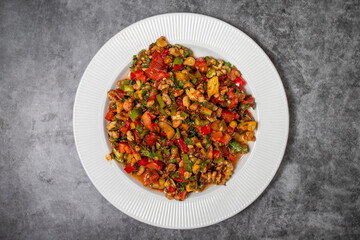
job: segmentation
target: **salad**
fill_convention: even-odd
[[[210,184],[224,185],[231,176],[237,159],[249,152],[248,142],[257,140],[254,134],[257,124],[249,109],[255,108],[255,99],[246,93],[243,87],[245,82],[237,68],[228,62],[210,57],[202,57],[196,58],[190,49],[178,44],[172,45],[162,36],[153,43],[146,49],[133,56],[129,77],[117,82],[117,88],[110,90],[107,94],[110,101],[105,118],[108,122],[106,127],[112,152],[106,155],[107,160],[114,160],[124,165],[125,172],[133,176],[139,180],[147,187],[164,192],[168,199],[184,200],[188,193],[202,191]]]

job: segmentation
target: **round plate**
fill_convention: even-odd
[[[220,222],[240,212],[255,200],[266,188],[275,174],[281,162],[285,149],[288,135],[289,119],[287,100],[281,80],[274,66],[259,46],[243,32],[222,21],[207,16],[187,13],[174,13],[151,17],[136,23],[124,29],[108,41],[98,52],[88,66],[80,82],[75,99],[73,118],[74,133],[77,150],[84,168],[92,182],[98,190],[107,200],[124,213],[138,220],[158,227],[184,229],[203,227]],[[153,191],[144,187],[136,180],[124,172],[123,168],[114,162],[110,163],[105,160],[105,155],[111,151],[106,136],[104,116],[108,102],[107,97],[107,91],[116,86],[116,81],[128,74],[129,68],[133,55],[146,48],[160,36],[165,36],[169,42],[173,44],[178,43],[186,46],[193,50],[196,57],[205,56],[211,56],[231,62],[240,70],[246,82],[246,91],[254,96],[258,107],[253,113],[258,125],[255,144],[250,144],[250,153],[244,156],[235,167],[234,173],[225,186],[213,186],[200,193],[191,193],[188,198],[181,202],[165,198],[164,193]]]

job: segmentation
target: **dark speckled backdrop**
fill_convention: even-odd
[[[360,233],[360,150],[359,138],[360,112],[360,1],[252,1],[164,1],[158,0],[144,1],[77,1],[73,0],[51,1],[10,1],[0,0],[0,225],[0,239],[189,239],[196,238],[219,239],[360,239]],[[230,219],[206,228],[182,231],[161,229],[147,225],[130,218],[109,204],[97,191],[89,180],[80,163],[74,144],[72,128],[72,111],[76,89],[84,70],[93,56],[108,39],[127,26],[146,17],[169,12],[190,12],[206,14],[223,20],[242,30],[251,37],[265,50],[276,66],[282,78],[288,98],[291,116],[289,141],[283,162],[275,178],[267,189],[250,207]]]

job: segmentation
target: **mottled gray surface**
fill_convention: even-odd
[[[264,3],[250,0],[245,2],[213,1],[111,1],[2,1],[0,5],[0,158],[0,239],[147,239],[189,239],[197,237],[213,239],[233,239],[237,238],[302,239],[355,239],[360,237],[360,209],[359,188],[360,166],[359,160],[360,64],[360,1],[279,1]],[[283,80],[289,102],[291,120],[289,140],[284,160],[274,180],[260,198],[240,214],[218,224],[201,229],[181,231],[156,228],[134,220],[116,209],[101,196],[90,182],[81,165],[75,149],[72,128],[72,111],[76,89],[85,68],[98,49],[111,37],[127,26],[146,17],[169,12],[194,12],[213,16],[234,25],[249,35],[261,46],[274,62]]]

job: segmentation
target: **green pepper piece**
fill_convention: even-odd
[[[206,76],[207,78],[211,78],[216,75],[215,69],[213,68],[211,68],[207,71]]]
[[[176,57],[173,62],[174,65],[181,65],[183,61],[183,59],[179,57]]]
[[[201,107],[200,109],[200,113],[203,114],[208,115],[206,116],[211,116],[212,112],[213,111],[209,109],[204,107]]]
[[[242,151],[246,153],[248,152],[248,146],[246,145],[242,145],[239,143],[235,141],[231,141],[229,145],[238,152]]]
[[[157,94],[159,95],[156,95],[156,98],[160,106],[160,108],[164,108],[166,106],[163,100],[162,101],[162,97],[161,94]]]
[[[124,88],[123,90],[126,92],[133,92],[134,90],[132,86],[128,85],[124,85],[123,89]]]
[[[227,62],[225,62],[224,65],[229,67],[230,69],[232,67],[231,63]]]
[[[140,138],[143,139],[149,132],[148,128],[147,130],[145,130],[140,134]]]
[[[139,117],[142,115],[142,110],[139,108],[135,109],[133,109],[130,114],[130,119],[131,117],[132,121],[134,121]]]
[[[192,168],[190,167],[194,164],[193,163],[189,158],[187,154],[182,154],[182,158],[184,162],[184,166],[187,171],[192,172]]]
[[[113,150],[113,152],[115,156],[115,160],[121,163],[124,161],[123,158],[124,153],[119,153],[116,149],[115,147]]]

